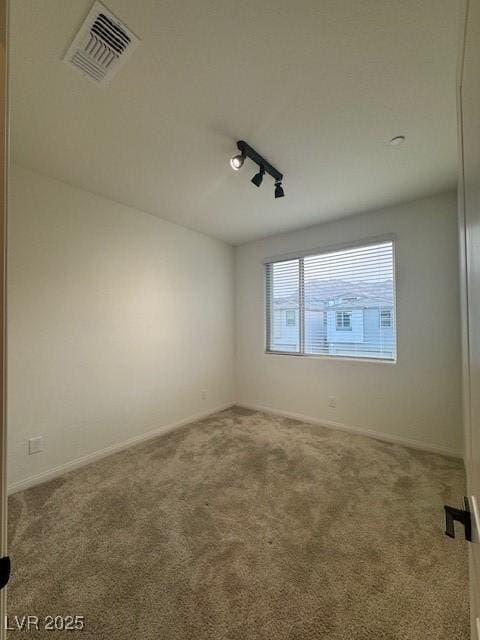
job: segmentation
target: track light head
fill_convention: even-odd
[[[230,160],[230,165],[233,169],[237,171],[243,166],[245,156],[242,154],[241,154],[233,156]]]
[[[251,180],[251,181],[255,186],[260,187],[262,183],[264,174],[265,174],[265,167],[261,166],[259,171]]]
[[[279,198],[284,197],[284,191],[281,182],[275,182],[275,188],[274,195],[276,199]]]

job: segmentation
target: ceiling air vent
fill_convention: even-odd
[[[64,56],[64,61],[86,77],[97,84],[104,85],[108,82],[138,45],[139,40],[130,30],[99,2],[95,2],[77,34]]]

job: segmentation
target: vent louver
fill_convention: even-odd
[[[120,21],[107,9],[100,2],[96,1],[90,11],[67,51],[64,57],[64,61],[86,77],[97,84],[104,85],[112,78],[128,57],[138,45],[139,39]]]

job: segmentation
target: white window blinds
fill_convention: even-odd
[[[288,260],[273,261],[266,264],[266,287],[267,351],[300,355],[321,355],[396,360],[396,338],[394,284],[394,255],[393,240],[373,244],[315,254]]]

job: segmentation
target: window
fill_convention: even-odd
[[[383,328],[391,328],[392,326],[392,317],[391,310],[381,310],[380,313],[380,327]]]
[[[273,260],[266,263],[266,352],[308,356],[312,355],[396,360],[396,346],[394,282],[394,244],[391,240],[338,250],[334,249],[294,258]]]
[[[336,330],[352,330],[351,319],[351,312],[336,312]]]
[[[289,326],[295,326],[296,324],[296,314],[295,310],[287,310],[286,313],[286,325]]]
[[[299,353],[300,348],[299,333],[299,326],[295,329],[286,326],[284,315],[284,309],[296,311],[300,309],[299,284],[300,273],[299,268],[299,260],[290,260],[267,266],[268,294],[270,298],[270,302],[267,307],[269,334],[269,343],[274,351],[289,353]]]

